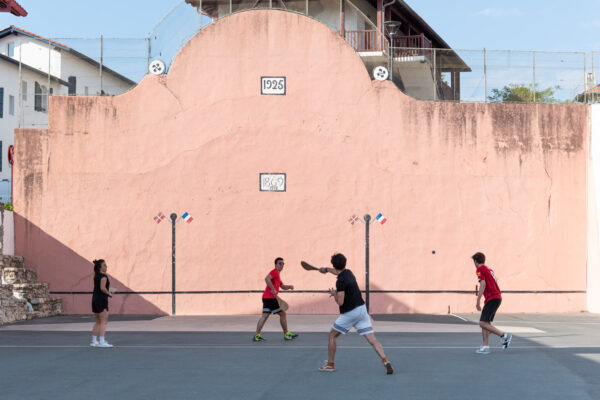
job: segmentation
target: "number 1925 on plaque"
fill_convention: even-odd
[[[263,76],[261,79],[261,95],[286,95],[286,77]]]

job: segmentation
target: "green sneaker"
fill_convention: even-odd
[[[263,337],[262,337],[260,333],[258,334],[253,337],[253,341],[256,342],[260,342],[265,341],[267,340]]]
[[[298,336],[298,334],[295,334],[289,331],[284,334],[284,339],[287,340],[292,340],[297,338]]]

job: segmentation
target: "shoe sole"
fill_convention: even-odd
[[[392,363],[388,363],[384,364],[386,369],[386,373],[389,375],[393,374],[394,372],[393,368],[391,364]]]
[[[319,368],[319,371],[326,372],[334,372],[337,370],[335,369],[325,369]]]

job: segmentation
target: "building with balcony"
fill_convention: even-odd
[[[280,9],[301,13],[316,19],[344,37],[360,56],[370,73],[378,66],[385,66],[390,73],[390,78],[399,88],[412,97],[423,100],[435,100],[456,101],[460,100],[460,73],[472,71],[469,67],[451,47],[408,4],[401,0],[394,0],[387,2],[383,0],[297,0],[291,1],[273,0],[185,0],[200,12],[215,20],[237,12],[253,9]]]

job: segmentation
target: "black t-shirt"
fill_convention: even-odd
[[[354,275],[349,269],[345,269],[338,275],[336,283],[336,290],[339,292],[344,291],[345,294],[344,299],[344,303],[339,308],[341,313],[345,313],[365,304],[362,298],[362,296]]]
[[[106,289],[109,290],[110,288],[110,282],[108,276],[104,274],[100,273],[99,273],[95,275],[94,280],[93,299],[108,299],[108,295],[102,292],[101,289],[101,280],[102,278],[106,278]]]

